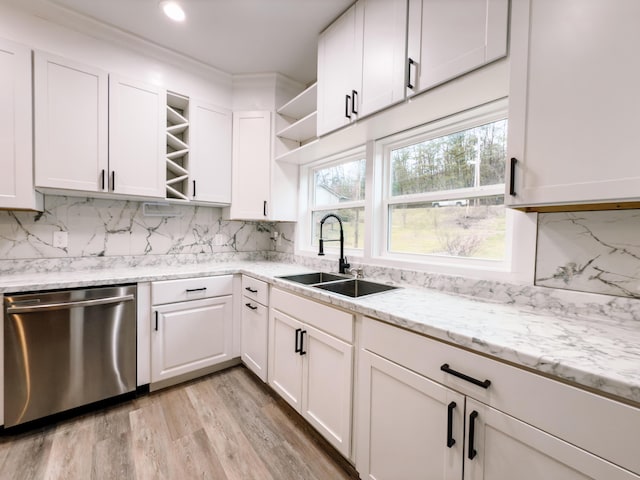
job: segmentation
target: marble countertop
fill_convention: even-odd
[[[403,285],[401,289],[354,299],[282,280],[278,276],[311,271],[299,265],[271,262],[236,262],[164,267],[158,266],[85,271],[20,274],[0,276],[0,293],[18,292],[164,280],[210,275],[245,273],[273,284],[335,306],[366,315],[503,360],[589,388],[640,404],[640,330],[638,322],[587,318],[564,318],[538,313],[518,307]]]

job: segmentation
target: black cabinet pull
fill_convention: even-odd
[[[474,447],[475,427],[475,421],[478,416],[478,412],[474,410],[471,413],[469,417],[469,434],[468,457],[469,460],[473,460],[477,454],[477,452]]]
[[[258,291],[258,290],[250,288],[252,287],[247,287],[244,289],[252,293],[257,293]]]
[[[407,88],[408,88],[413,90],[415,87],[413,83],[411,81],[411,72],[412,68],[415,64],[414,60],[411,58],[408,59],[407,80]]]
[[[301,346],[301,342],[299,340],[300,336],[301,338],[300,332],[301,334],[302,330],[301,328],[297,328],[295,331],[295,353],[300,353],[302,349],[300,345],[299,347],[299,342]]]
[[[267,209],[267,202],[266,199],[263,203],[263,216],[267,217],[268,212]]]
[[[351,119],[351,116],[349,112],[349,106],[351,98],[350,95],[347,94],[345,97],[345,117],[349,119]]]
[[[105,169],[102,169],[101,176],[101,190],[104,190],[105,188]]]
[[[516,196],[515,185],[515,172],[517,161],[516,157],[515,159],[513,156],[510,160],[510,171],[509,192],[510,196]]]
[[[203,291],[206,291],[207,289],[207,287],[200,287],[202,288],[186,289],[187,294],[188,293],[197,292]]]
[[[351,112],[355,115],[359,114],[358,113],[357,109],[356,111],[357,98],[358,92],[354,90],[352,90],[352,91]]]
[[[306,355],[307,353],[304,349],[304,337],[307,333],[307,331],[306,330],[302,330],[300,334],[300,355]]]
[[[193,180],[193,197],[196,197],[196,180]]]
[[[115,171],[114,169],[111,173],[111,190],[114,191],[115,191]]]
[[[250,303],[246,303],[245,306],[247,306],[249,309],[253,310],[257,310],[259,308],[256,306],[254,306]]]
[[[155,314],[155,331],[158,331],[158,311],[156,311]]]
[[[476,385],[486,389],[491,385],[491,381],[487,380],[481,381],[457,371],[450,368],[449,365],[445,363],[439,368],[443,371],[457,377]]]
[[[454,445],[455,445],[456,441],[453,437],[453,411],[456,407],[456,403],[452,401],[448,404],[447,429],[447,442],[446,444],[449,449]]]

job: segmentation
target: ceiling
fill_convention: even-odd
[[[352,4],[354,0],[178,0],[186,14],[186,20],[180,24],[166,18],[158,6],[159,0],[45,0],[48,2],[133,34],[146,40],[232,74],[278,72],[307,85],[316,79],[317,43],[318,34]]]

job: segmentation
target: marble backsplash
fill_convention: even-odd
[[[618,211],[599,211],[539,214],[535,281],[536,285],[561,289],[572,290],[635,298],[640,298],[640,210],[622,210]]]
[[[261,222],[227,221],[222,219],[222,210],[218,208],[184,205],[171,205],[170,209],[174,216],[157,216],[146,214],[142,202],[69,197],[47,195],[45,199],[45,208],[43,213],[12,211],[0,211],[0,260],[53,259],[75,259],[93,257],[132,257],[156,255],[206,255],[248,253],[268,251],[293,252],[293,226]],[[54,232],[67,232],[67,246],[55,246]],[[275,241],[272,231],[282,230]]]

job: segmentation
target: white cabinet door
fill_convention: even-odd
[[[616,480],[639,480],[639,476],[632,473],[518,420],[472,399],[467,398],[466,430],[467,440],[464,455],[464,480],[538,480],[542,479],[565,480],[587,480],[591,479]]]
[[[321,331],[309,326],[304,325],[301,335],[301,345],[303,356],[302,415],[341,453],[349,459],[351,443],[351,423],[353,368],[353,346]]]
[[[35,186],[95,192],[107,191],[108,155],[108,76],[106,72],[62,58],[36,51],[34,55],[35,169]]]
[[[362,2],[357,2],[323,32],[319,37],[318,50],[318,87],[317,94],[318,105],[317,130],[319,136],[328,133],[345,125],[356,119],[359,106],[358,100],[362,78],[362,27],[363,13]]]
[[[243,304],[241,318],[241,357],[246,366],[265,382],[267,381],[268,321],[268,308],[252,299],[243,295]]]
[[[232,115],[230,111],[219,107],[196,101],[191,101],[189,110],[190,120],[190,144],[189,165],[191,196],[194,200],[219,204],[231,204],[231,195],[232,155],[231,151],[232,135]]]
[[[297,410],[301,412],[302,386],[302,356],[299,350],[300,338],[303,326],[301,322],[273,308],[270,310],[269,327],[269,343],[268,382],[276,392]]]
[[[42,209],[41,200],[34,190],[33,180],[32,117],[31,66],[31,52],[27,47],[0,39],[0,153],[0,171],[0,208],[15,209]]]
[[[640,58],[636,49],[640,42],[640,3],[635,0],[600,1],[565,0],[558,2],[542,0],[523,0],[512,3],[508,157],[517,159],[515,170],[514,196],[507,190],[504,201],[511,206],[600,203],[638,199],[640,195],[640,164],[637,160],[637,126],[640,122]]]
[[[356,424],[358,428],[356,466],[363,479],[390,480],[411,480],[421,478],[445,480],[459,480],[462,476],[464,441],[464,396],[400,366],[365,350],[361,350],[359,358],[359,392]]]
[[[410,0],[409,21],[408,56],[414,62],[409,69],[409,82],[413,87],[407,89],[408,95],[412,95],[459,76],[506,55],[507,43],[509,0]]]
[[[217,364],[231,359],[233,334],[232,295],[154,307],[152,313],[152,356],[151,381],[156,382]]]
[[[360,0],[364,2],[364,9],[362,59],[362,84],[360,93],[359,116],[363,117],[401,101],[405,99],[405,85],[407,14],[407,0]]]
[[[165,140],[165,115],[166,93],[164,89],[110,74],[109,83],[109,191],[121,194],[150,197],[164,198],[164,187],[165,177],[164,158],[166,153]]]
[[[233,112],[233,171],[232,198],[230,210],[230,218],[234,219],[257,220],[267,220],[269,215],[270,173],[270,165],[272,158],[272,148],[271,111],[250,111],[248,112]]]

